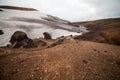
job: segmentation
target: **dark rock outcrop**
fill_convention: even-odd
[[[0,31],[0,35],[4,34],[4,33],[1,29]]]
[[[28,37],[26,33],[21,31],[16,31],[12,36],[10,42],[12,44],[11,47],[14,48],[21,48],[19,47],[28,48],[32,48],[37,47],[33,40],[29,38]]]
[[[43,47],[47,45],[48,44],[40,39],[35,39],[34,42],[35,42],[37,46],[43,46]]]
[[[52,39],[50,34],[46,32],[43,33],[45,39]]]
[[[16,31],[12,36],[10,41],[12,44],[16,41],[21,41],[27,39],[28,39],[27,34],[24,32],[20,31]]]
[[[48,48],[54,47],[63,43],[64,42],[64,38],[62,38],[58,40],[49,45]]]

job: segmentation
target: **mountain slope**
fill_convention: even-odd
[[[7,9],[5,5],[5,7],[1,7],[1,9],[4,11],[0,12],[0,30],[3,30],[4,34],[2,35],[0,35],[0,46],[5,46],[10,43],[9,42],[10,38],[15,31],[22,31],[26,33],[27,33],[28,37],[32,39],[43,37],[43,33],[46,32],[47,32],[51,35],[53,39],[55,39],[62,36],[76,35],[80,35],[83,33],[76,33],[78,32],[82,32],[80,31],[87,32],[87,30],[83,28],[79,27],[76,27],[69,24],[70,22],[65,20],[59,19],[61,18],[54,17],[50,15],[48,15],[39,11],[34,11],[36,10],[31,11],[25,10],[25,9],[27,8],[21,8],[25,11],[20,11],[21,7],[11,7],[7,6]]]
[[[93,21],[81,22],[76,22],[72,24],[77,26],[82,25],[86,27],[87,27],[87,28],[90,32],[76,38],[80,40],[85,40],[99,42],[112,44],[116,45],[120,45],[120,18],[115,18],[111,19],[105,19]]]

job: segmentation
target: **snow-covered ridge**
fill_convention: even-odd
[[[76,35],[81,35],[83,31],[84,32],[88,32],[87,31],[85,27],[76,27],[69,24],[71,22],[64,20],[60,19],[56,17],[42,13],[38,11],[23,11],[19,10],[5,9],[1,9],[4,10],[0,12],[0,30],[3,30],[4,32],[4,34],[2,35],[0,35],[0,46],[4,46],[8,44],[9,44],[9,42],[10,38],[15,31],[23,31],[27,33],[28,37],[32,38],[33,39],[43,37],[43,33],[46,32],[47,32],[51,35],[53,39],[63,36]],[[81,33],[78,33],[79,32]]]
[[[23,7],[13,6],[8,6],[2,5],[4,6],[0,6],[0,8],[5,9],[9,9],[16,10],[29,11],[38,11],[36,9]]]

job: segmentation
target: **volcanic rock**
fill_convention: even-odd
[[[64,42],[64,38],[60,38],[62,39],[59,39],[48,46],[48,48],[54,47],[63,43]]]
[[[37,46],[46,46],[48,44],[46,42],[40,39],[35,39],[34,42],[35,42]]]
[[[14,48],[18,48],[22,47],[27,48],[32,48],[37,47],[35,43],[34,43],[32,39],[29,39],[26,33],[21,31],[16,31],[12,36],[10,42],[12,44],[11,47]]]
[[[45,39],[52,39],[50,34],[46,32],[43,33]]]
[[[35,42],[31,39],[29,39],[24,41],[23,42],[23,48],[36,48],[37,47],[36,43],[33,43]]]
[[[3,11],[1,8],[0,11]]]
[[[4,34],[4,33],[1,29],[0,31],[0,35]]]

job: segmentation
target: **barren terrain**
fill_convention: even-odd
[[[70,40],[66,40],[64,43],[55,47],[44,49],[42,50],[38,48],[32,49],[0,49],[0,80],[119,80],[120,78],[120,47],[118,46],[111,45],[99,43],[84,41]]]
[[[120,18],[110,19],[105,19],[93,21],[81,22],[76,22],[72,23],[68,21],[63,20],[53,16],[47,15],[30,8],[12,7],[7,6],[5,7],[1,7],[0,12],[1,15],[0,20],[0,80],[120,80]],[[34,13],[36,15],[30,15]],[[25,10],[23,11],[21,13],[21,10]],[[10,12],[12,14],[7,14]],[[13,9],[11,10],[8,9]],[[43,37],[40,36],[45,36]]]

